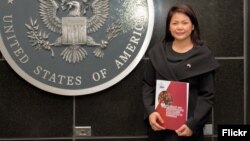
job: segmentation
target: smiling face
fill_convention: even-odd
[[[178,12],[174,13],[170,21],[169,29],[171,33],[174,38],[174,40],[178,41],[182,41],[191,40],[191,35],[192,31],[194,28],[194,27],[189,17],[186,15],[182,13]]]

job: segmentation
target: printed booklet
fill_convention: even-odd
[[[164,125],[163,126],[167,129],[171,130],[175,130],[177,129],[186,122],[187,118],[188,111],[188,107],[189,87],[189,83],[183,82],[173,81],[161,80],[157,80],[156,83],[156,88],[155,107],[156,111],[160,114],[164,121]]]

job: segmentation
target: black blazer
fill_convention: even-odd
[[[209,115],[213,105],[214,93],[214,72],[219,66],[218,62],[214,58],[210,50],[205,46],[195,46],[185,59],[174,68],[171,68],[168,63],[167,58],[165,47],[171,47],[172,43],[166,43],[162,42],[151,49],[149,53],[149,59],[146,65],[143,82],[143,99],[145,110],[145,120],[148,120],[148,116],[155,111],[154,105],[155,97],[155,87],[157,79],[179,81],[188,82],[190,86],[189,91],[189,102],[188,119],[186,123],[189,128],[195,133],[202,129],[209,117]]]

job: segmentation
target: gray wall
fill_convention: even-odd
[[[145,141],[147,137],[145,128],[143,122],[143,109],[141,97],[141,84],[144,65],[147,59],[147,53],[133,72],[116,85],[106,90],[91,95],[72,97],[61,96],[52,94],[42,91],[28,83],[16,74],[10,67],[0,54],[0,140],[26,140],[75,141],[87,140],[114,141]],[[163,37],[165,28],[164,24],[166,12],[171,5],[178,2],[186,2],[192,5],[197,13],[203,38],[212,50],[221,65],[220,69],[216,75],[216,100],[209,124],[213,126],[213,134],[205,136],[207,140],[217,140],[217,124],[250,124],[250,98],[248,89],[249,73],[249,66],[246,61],[250,58],[250,52],[248,48],[250,44],[249,28],[250,22],[248,16],[250,4],[249,0],[154,0],[156,15],[155,26],[152,40],[150,44],[149,48]],[[92,130],[92,137],[75,137],[73,130],[75,126],[91,126]]]

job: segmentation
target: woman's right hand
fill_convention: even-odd
[[[165,128],[159,124],[163,124],[164,122],[162,118],[158,112],[154,112],[150,114],[149,117],[149,121],[151,128],[155,131],[165,130]]]

